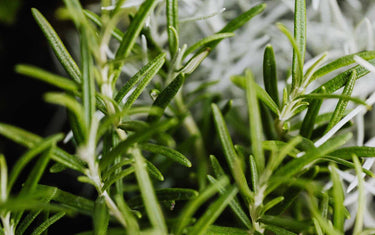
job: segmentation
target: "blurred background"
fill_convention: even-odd
[[[52,91],[56,89],[44,83],[14,73],[14,66],[21,63],[30,64],[55,73],[64,74],[56,65],[55,58],[44,36],[32,17],[31,8],[35,7],[49,20],[75,58],[77,51],[68,46],[74,46],[74,31],[71,23],[57,19],[55,11],[64,4],[62,0],[0,0],[0,107],[0,122],[9,123],[44,137],[59,132],[67,133],[69,129],[65,122],[65,112],[63,108],[43,102],[43,94],[48,91]],[[230,83],[229,76],[242,73],[244,68],[251,68],[254,72],[257,80],[261,82],[263,50],[266,44],[271,43],[274,47],[278,64],[279,76],[282,83],[287,79],[292,52],[288,40],[275,28],[275,22],[281,21],[291,29],[293,21],[293,0],[268,0],[266,11],[236,32],[236,37],[224,41],[193,75],[191,80],[199,82],[203,79],[220,80],[219,90],[226,90],[226,96],[234,99],[234,105],[238,107],[243,105],[243,101],[238,92]],[[307,0],[308,36],[306,61],[311,63],[315,57],[328,50],[330,59],[355,52],[374,49],[374,28],[372,23],[375,19],[375,0]],[[226,8],[225,12],[206,19],[187,23],[181,33],[184,43],[190,44],[203,37],[214,33],[227,22],[259,1],[249,0],[179,0],[181,17],[188,18],[206,16]],[[77,177],[73,172],[65,171],[59,174],[48,174],[43,182],[83,196],[90,197],[90,189],[84,188],[73,178]],[[66,234],[68,225],[70,233],[91,229],[91,220],[82,216],[80,218],[62,219],[51,228],[51,234]],[[4,154],[10,166],[26,149],[0,136],[0,153]],[[355,92],[362,98],[367,97],[369,93],[374,91],[375,84],[373,76],[362,82]],[[366,125],[368,129],[366,139],[375,136],[373,125]],[[83,5],[99,1],[80,0]],[[162,45],[166,42],[162,35],[157,35]],[[369,123],[375,123],[375,115],[372,116]]]
[[[29,130],[43,136],[48,135],[46,126],[50,125],[51,117],[56,113],[56,107],[46,104],[42,99],[42,94],[53,88],[45,84],[17,74],[14,71],[15,65],[20,63],[33,64],[51,71],[55,70],[54,62],[51,56],[50,49],[42,33],[32,17],[31,8],[36,7],[56,26],[56,30],[60,30],[58,21],[54,21],[54,10],[63,2],[56,0],[0,0],[0,62],[1,74],[0,97],[0,122],[11,123],[15,125]],[[1,138],[0,145],[0,152],[3,152],[10,159],[15,158],[22,150],[15,144]]]

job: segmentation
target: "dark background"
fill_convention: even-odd
[[[50,22],[54,25],[59,22],[54,19],[54,10],[61,5],[62,1],[41,0],[27,0],[22,2],[14,22],[11,24],[0,23],[0,57],[1,75],[0,98],[0,121],[12,124],[28,130],[41,136],[45,136],[52,133],[46,133],[46,126],[50,125],[51,117],[59,110],[55,106],[48,104],[43,101],[43,94],[53,88],[46,84],[38,81],[15,73],[14,70],[15,65],[22,63],[34,65],[50,71],[56,71],[56,67],[47,42],[38,26],[32,17],[31,10],[32,7],[39,9]],[[13,159],[17,157],[23,149],[18,148],[13,144],[2,138],[0,142],[0,151],[4,153],[8,159]],[[55,28],[59,31],[59,27]]]
[[[42,82],[15,73],[14,70],[15,65],[22,63],[36,66],[55,73],[62,73],[56,65],[55,59],[47,42],[39,27],[34,20],[31,13],[31,8],[35,7],[45,16],[60,36],[64,39],[64,33],[73,26],[68,22],[62,22],[56,19],[54,10],[63,5],[63,1],[59,0],[22,0],[17,12],[10,13],[15,16],[12,22],[3,19],[0,23],[0,66],[1,70],[0,97],[0,122],[14,125],[44,137],[59,132],[67,133],[69,127],[64,123],[65,117],[64,110],[60,107],[44,102],[43,98],[43,94],[56,89]],[[84,191],[81,184],[77,183],[76,176],[73,172],[68,171],[58,174],[44,173],[42,183],[59,187],[64,190],[77,194],[82,195]],[[70,234],[91,229],[91,218],[79,215],[73,218],[65,218],[59,221],[49,229],[49,234]],[[5,154],[9,169],[14,163],[27,149],[14,143],[0,136],[0,153]],[[11,6],[11,1],[17,0],[0,0],[0,13],[10,11],[11,9],[3,9]],[[37,221],[33,224],[40,224],[41,221]]]

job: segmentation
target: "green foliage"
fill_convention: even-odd
[[[368,106],[366,102],[351,95],[355,82],[369,72],[359,65],[342,72],[343,67],[354,64],[356,55],[375,64],[375,52],[362,52],[342,57],[324,65],[325,53],[303,73],[306,47],[306,4],[304,0],[295,0],[294,34],[281,24],[276,24],[292,45],[293,55],[291,66],[292,83],[284,85],[283,94],[279,94],[276,57],[271,44],[265,47],[263,62],[264,89],[257,83],[249,67],[243,74],[231,76],[231,81],[239,87],[246,105],[240,109],[211,89],[218,82],[204,81],[196,89],[188,90],[184,86],[203,62],[223,39],[235,37],[234,32],[264,10],[265,4],[257,5],[233,19],[217,33],[201,39],[189,46],[180,44],[179,5],[177,0],[166,0],[163,4],[155,0],[145,0],[138,9],[122,10],[120,5],[126,1],[119,1],[112,11],[104,8],[99,15],[83,9],[78,0],[65,0],[66,10],[78,31],[81,63],[76,63],[51,25],[37,9],[32,9],[32,14],[69,78],[58,75],[30,65],[17,65],[15,71],[57,87],[62,92],[51,92],[44,95],[46,101],[66,107],[73,138],[62,144],[63,134],[57,134],[44,138],[8,124],[0,123],[0,134],[27,148],[9,172],[4,155],[0,157],[0,208],[1,230],[9,233],[24,234],[33,228],[32,234],[46,234],[49,226],[65,216],[84,215],[92,217],[92,230],[81,234],[325,234],[343,234],[348,212],[344,206],[344,191],[338,169],[355,169],[358,179],[358,189],[360,197],[354,230],[357,235],[363,232],[364,189],[363,174],[373,177],[373,173],[361,166],[362,158],[375,157],[375,147],[344,146],[353,136],[349,131],[339,135],[327,136],[347,113],[348,102]],[[51,173],[57,174],[66,169],[77,171],[80,184],[90,184],[95,190],[90,199],[66,192],[56,187],[42,185],[40,181],[44,175]],[[149,15],[165,6],[167,45],[159,45],[145,25]],[[323,99],[339,99],[334,111],[319,115]],[[113,59],[107,58],[106,51],[113,37],[120,42]],[[133,62],[140,68],[132,77],[122,73],[123,66]],[[311,83],[324,75],[329,80],[309,93]],[[124,33],[117,26],[124,15],[128,24]],[[33,164],[26,180],[22,176],[30,164]],[[65,152],[66,144],[74,148],[74,154]],[[322,186],[330,179],[333,188],[327,189]],[[148,45],[145,51],[140,42],[145,39]],[[341,95],[333,93],[341,87],[345,87]],[[241,116],[246,110],[248,120],[244,121]],[[102,0],[103,7],[108,6],[111,1]],[[49,171],[46,170],[50,161],[55,161]],[[222,216],[231,220],[222,224]],[[307,108],[306,116],[300,114]]]

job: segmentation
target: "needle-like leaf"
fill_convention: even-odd
[[[179,29],[178,14],[178,0],[167,0],[166,3],[167,26],[168,29],[172,26],[178,36]],[[168,30],[168,40],[170,53],[171,57],[173,58],[179,46],[178,43],[178,38],[176,38],[174,33],[170,30]]]
[[[36,228],[31,234],[32,235],[39,235],[41,234],[49,227],[64,216],[65,216],[66,213],[64,212],[60,212],[56,214],[49,218]]]
[[[195,224],[192,229],[188,234],[192,235],[196,234],[200,235],[205,234],[209,226],[215,222],[215,221],[221,213],[235,196],[237,194],[238,190],[235,186],[232,186],[232,187],[226,190],[225,193],[220,196],[215,202],[210,205],[206,211]]]
[[[343,116],[348,103],[348,100],[342,99],[341,98],[338,102],[326,129],[326,133],[328,131],[335,125],[340,121]],[[345,87],[342,94],[345,95],[350,96],[353,90],[356,79],[356,73],[354,70],[351,75],[350,79],[345,86]],[[366,102],[365,105],[367,105]]]
[[[199,194],[197,191],[191,189],[175,188],[164,188],[166,189],[161,189],[155,190],[156,195],[158,199],[158,201],[162,202],[163,201],[171,201],[188,200],[196,198]],[[137,208],[141,206],[143,206],[142,198],[140,197],[134,197],[128,201],[129,206],[133,208]]]
[[[280,184],[278,177],[291,177],[296,174],[300,172],[303,168],[310,165],[311,163],[325,155],[328,154],[344,144],[352,137],[352,133],[346,133],[348,134],[341,135],[333,138],[329,140],[318,148],[312,149],[305,153],[305,155],[299,158],[297,158],[289,162],[282,167],[277,170],[272,176],[273,182],[267,190],[271,191]]]
[[[105,199],[104,196],[99,196],[96,201],[95,203],[93,219],[94,231],[94,235],[103,235],[107,234],[107,230],[108,226],[109,218],[108,210],[105,203]]]
[[[36,67],[30,65],[26,65],[20,64],[15,67],[16,72],[25,75],[45,82],[50,84],[67,91],[73,92],[77,92],[79,88],[79,86],[77,82],[68,79]]]
[[[223,117],[219,109],[216,104],[212,104],[212,108],[216,129],[218,133],[221,144],[228,164],[235,179],[237,184],[244,195],[249,199],[253,199],[253,193],[250,189],[248,185],[247,181],[241,166],[239,165],[240,161],[235,151],[233,144]]]
[[[67,50],[59,37],[55,31],[49,23],[41,13],[37,9],[33,8],[32,11],[34,18],[37,22],[47,39],[50,45],[54,51],[58,59],[66,71],[74,81],[79,82],[81,81],[81,74],[79,68]]]
[[[323,66],[315,72],[312,76],[311,81],[315,80],[331,72],[341,68],[355,63],[354,56],[359,56],[364,59],[366,60],[370,60],[375,59],[375,51],[364,51],[366,52],[362,52],[356,53],[341,57]]]
[[[270,96],[277,105],[277,107],[280,103],[279,102],[278,88],[277,81],[277,73],[275,57],[273,49],[271,45],[267,45],[265,49],[263,61],[263,79],[265,87],[265,89]]]
[[[139,8],[130,25],[123,37],[119,47],[116,53],[114,67],[114,81],[116,81],[120,74],[123,63],[123,59],[127,57],[130,53],[143,27],[147,17],[152,10],[153,10],[156,5],[158,1],[154,0],[146,0]]]
[[[177,125],[177,120],[173,119],[168,119],[170,120],[164,120],[160,122],[154,124],[150,126],[150,128],[144,131],[139,132],[131,136],[130,136],[125,140],[121,142],[115,147],[107,154],[105,155],[101,161],[101,167],[105,168],[106,167],[118,156],[127,152],[128,150],[133,144],[142,142],[142,141],[146,140],[157,133],[164,131],[170,127],[175,125],[176,123]]]
[[[246,81],[246,94],[248,109],[249,120],[250,132],[250,137],[253,155],[255,160],[258,172],[260,174],[262,173],[265,165],[265,161],[262,146],[263,134],[261,118],[257,97],[257,93],[255,88],[255,84],[253,76],[250,70],[245,71]]]
[[[192,45],[188,48],[186,50],[184,54],[184,58],[185,57],[201,47],[205,47],[208,44],[215,41],[219,40],[223,40],[223,39],[235,36],[235,34],[233,33],[217,33],[202,39]]]
[[[330,164],[330,170],[332,178],[333,186],[332,192],[333,202],[333,224],[335,228],[342,232],[344,231],[344,226],[345,216],[344,209],[345,211],[344,202],[344,193],[341,181],[339,176],[337,172],[337,168],[334,164]]]
[[[251,222],[249,218],[243,210],[238,200],[235,199],[237,198],[232,198],[234,199],[229,202],[230,209],[231,208],[234,213],[243,224],[249,229],[253,228]],[[207,175],[208,179],[211,182],[209,183],[216,184],[217,182],[217,180],[211,176],[209,174],[208,177]],[[220,194],[224,194],[227,190],[226,191],[225,187],[219,187],[219,190]],[[216,176],[219,177],[221,176]]]
[[[225,177],[218,179],[217,184],[212,184],[199,194],[199,196],[189,202],[180,214],[179,219],[177,223],[175,223],[174,228],[173,230],[175,235],[180,235],[185,227],[189,222],[194,213],[198,210],[201,205],[215,194],[218,190],[219,186],[224,187],[229,183],[228,178]]]
[[[147,78],[151,79],[154,75],[155,76],[163,64],[164,63],[166,54],[165,53],[161,53],[136,73],[133,77],[128,80],[125,84],[118,92],[114,100],[118,103],[120,103],[123,99],[130,91],[142,78],[146,80],[145,85],[147,85]]]
[[[185,80],[185,76],[183,74],[179,74],[163,91],[159,94],[157,98],[154,102],[152,106],[152,107],[156,107],[159,108],[164,111],[169,104],[176,95],[178,91],[179,91]],[[158,120],[161,116],[164,113],[160,112],[159,114],[155,114],[151,115],[146,119],[150,122],[154,122]]]
[[[144,143],[146,144],[141,144],[140,147],[143,150],[151,152],[162,155],[169,158],[170,159],[183,165],[189,167],[191,167],[191,162],[182,154],[177,151],[170,148],[159,145],[157,145],[149,143]]]
[[[303,80],[303,67],[305,55],[306,45],[306,5],[305,0],[295,0],[294,17],[294,39],[296,43],[296,48],[294,47],[293,55],[292,72],[292,90],[296,88],[298,89],[301,84],[302,84]]]
[[[153,186],[145,167],[143,157],[139,149],[133,148],[131,152],[135,160],[135,165],[134,163],[136,177],[138,182],[141,193],[147,214],[150,221],[153,227],[163,234],[167,234],[167,230],[165,222],[164,217],[159,204],[156,197]]]

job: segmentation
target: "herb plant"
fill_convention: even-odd
[[[74,60],[49,22],[37,9],[32,9],[33,15],[66,73],[66,77],[29,65],[21,64],[16,67],[17,72],[48,83],[62,90],[44,94],[45,101],[66,107],[71,131],[68,135],[57,134],[44,138],[5,123],[0,123],[0,134],[28,148],[9,171],[4,156],[0,156],[1,233],[6,234],[42,234],[57,221],[66,216],[86,215],[92,218],[92,229],[79,234],[344,234],[344,224],[350,215],[344,204],[344,190],[339,170],[354,169],[358,184],[358,207],[352,234],[371,234],[375,229],[363,227],[363,213],[365,205],[363,173],[372,178],[374,173],[362,166],[363,158],[375,157],[375,148],[344,145],[353,137],[348,122],[357,114],[371,107],[375,101],[373,97],[364,100],[351,96],[356,80],[375,70],[375,51],[365,51],[345,56],[326,63],[326,54],[321,55],[311,66],[305,66],[306,36],[306,4],[304,0],[294,0],[294,30],[292,34],[281,22],[276,26],[289,41],[293,49],[290,81],[285,77],[285,85],[280,93],[276,59],[272,45],[265,46],[263,61],[263,87],[259,85],[250,68],[231,77],[232,84],[243,90],[243,98],[246,102],[246,108],[232,107],[232,102],[211,91],[216,82],[204,81],[194,90],[183,89],[200,65],[215,49],[222,40],[235,36],[235,32],[265,9],[266,4],[258,4],[233,19],[216,33],[189,45],[181,45],[178,0],[145,0],[135,11],[121,8],[127,1],[119,0],[113,6],[109,0],[102,0],[100,15],[83,9],[78,0],[64,0],[67,16],[74,24],[79,34],[80,62]],[[77,180],[95,189],[94,200],[39,183],[44,174],[56,174],[69,169],[79,173]],[[156,11],[165,12],[167,44],[158,43],[148,25],[150,17]],[[336,107],[328,113],[320,112],[324,99],[338,99]],[[33,165],[26,180],[20,177],[28,165]],[[314,82],[323,77],[329,78],[323,84],[313,89]],[[141,68],[129,77],[128,65]],[[118,29],[125,18],[128,23],[125,30]],[[75,152],[65,151],[66,146],[74,146]],[[351,110],[349,102],[359,105]],[[107,52],[115,48],[112,58]]]

